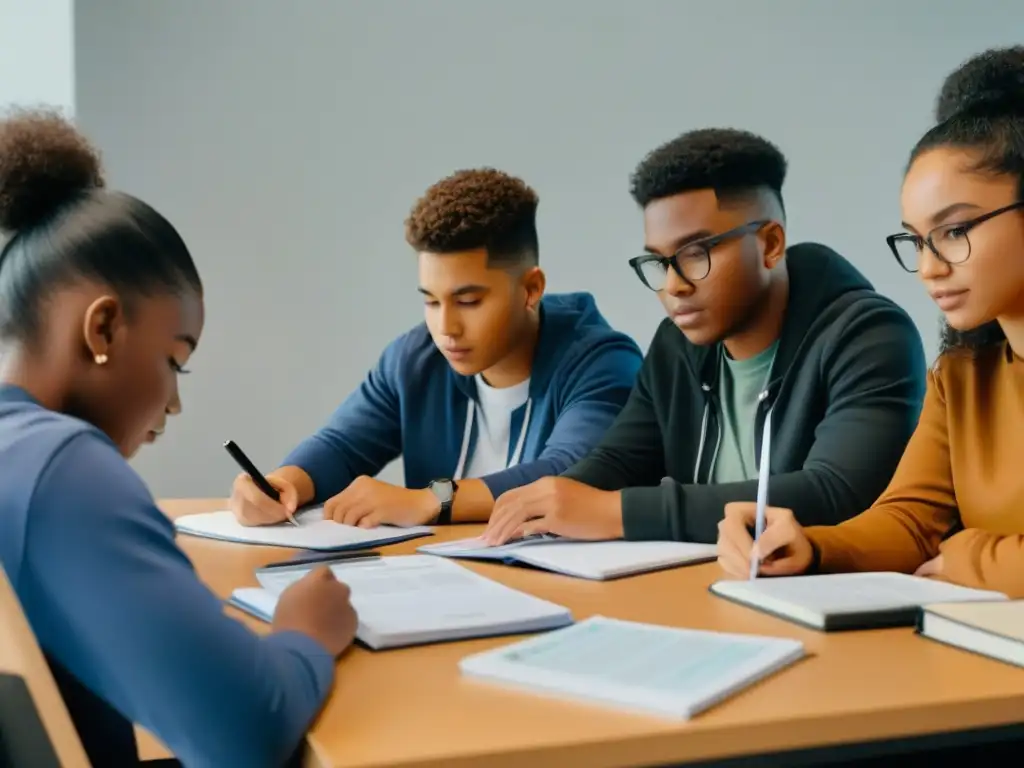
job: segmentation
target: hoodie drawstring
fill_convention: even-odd
[[[468,459],[469,449],[476,412],[476,402],[471,398],[467,398],[467,411],[463,439],[455,472],[453,476],[453,480],[461,480]],[[527,398],[524,416],[516,446],[506,468],[510,468],[520,462],[525,444],[526,436],[532,409],[532,398]]]

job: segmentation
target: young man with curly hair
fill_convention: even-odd
[[[917,422],[925,388],[925,364],[921,337],[907,313],[878,293],[850,263],[832,249],[816,243],[787,244],[782,188],[787,163],[777,148],[763,138],[738,130],[704,129],[682,135],[650,153],[632,177],[632,195],[643,211],[646,251],[629,262],[641,283],[657,294],[668,315],[655,334],[629,401],[598,447],[561,477],[545,479],[507,494],[496,505],[485,538],[496,544],[520,535],[547,531],[577,538],[670,539],[714,543],[726,503],[755,500],[763,432],[771,434],[769,504],[791,508],[804,525],[839,523],[871,504],[887,484]]]
[[[494,169],[463,170],[434,184],[416,204],[406,222],[406,239],[419,255],[419,289],[425,303],[425,322],[391,342],[358,390],[349,396],[320,430],[300,444],[268,478],[281,494],[279,503],[262,494],[246,475],[236,478],[230,504],[240,522],[258,525],[283,521],[288,513],[309,502],[324,503],[326,517],[345,523],[369,527],[380,524],[411,525],[488,519],[495,499],[508,490],[565,470],[595,446],[626,402],[643,358],[635,341],[609,327],[589,293],[544,296],[545,277],[540,267],[536,215],[538,195],[522,181]],[[406,487],[397,487],[373,477],[399,454],[403,457]]]

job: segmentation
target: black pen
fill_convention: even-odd
[[[222,445],[236,462],[250,477],[263,494],[275,501],[280,501],[280,493],[271,484],[233,440],[228,440]],[[286,516],[293,525],[298,526],[297,522],[290,511],[286,509]]]
[[[376,559],[381,559],[381,554],[376,551],[359,550],[361,551],[338,551],[328,552],[300,553],[296,556],[287,560],[274,562],[263,566],[260,570],[268,569],[285,568],[293,566],[321,563],[337,563]]]

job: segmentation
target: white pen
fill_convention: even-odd
[[[765,526],[769,476],[770,458],[771,409],[766,416],[762,431],[762,443],[760,457],[756,507],[754,546],[751,553],[750,572],[749,578],[753,580],[757,577],[759,566],[759,561],[756,550],[756,545],[762,534]]]

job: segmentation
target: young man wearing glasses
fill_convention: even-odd
[[[586,539],[667,539],[714,543],[726,503],[755,500],[762,431],[767,420],[771,434],[769,504],[791,508],[802,524],[835,524],[865,509],[885,488],[917,422],[924,394],[926,365],[920,335],[907,313],[882,295],[844,258],[825,246],[807,242],[787,247],[782,188],[787,163],[777,148],[760,137],[738,130],[706,129],[685,134],[650,153],[633,173],[631,194],[643,210],[646,252],[629,262],[644,285],[657,293],[669,316],[655,334],[628,403],[596,449],[558,478],[547,478],[505,494],[496,504],[485,537],[495,545],[521,535],[545,532]]]

